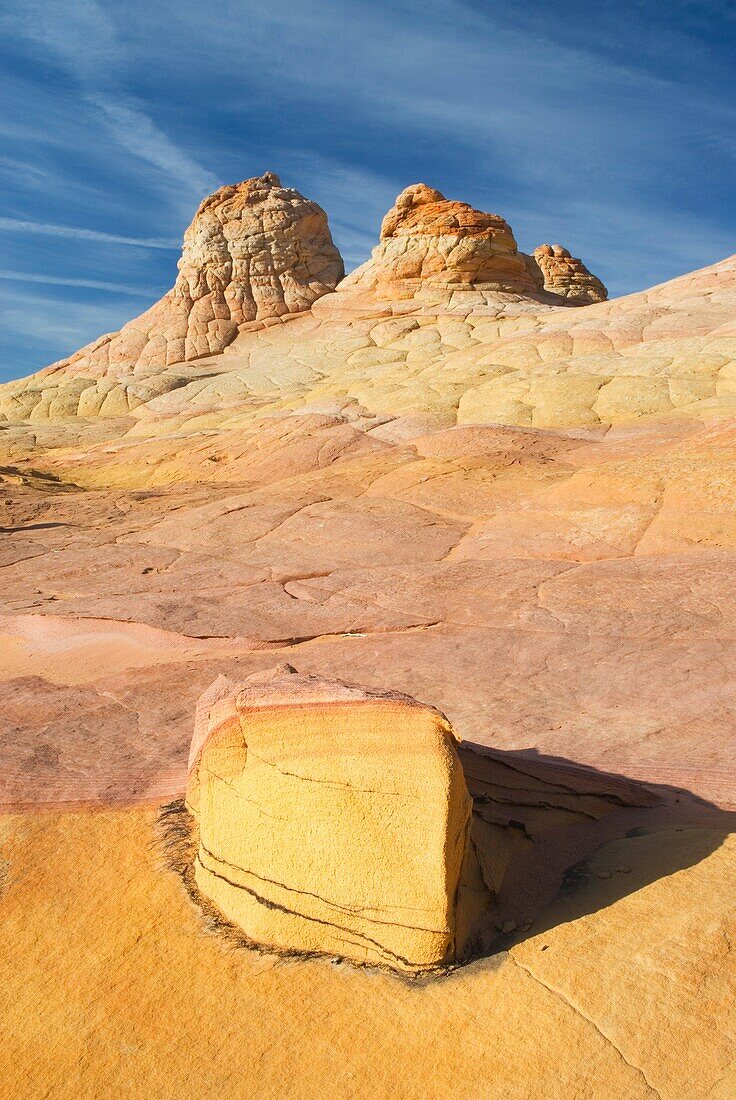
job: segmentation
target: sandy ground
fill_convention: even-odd
[[[732,902],[736,890],[734,837],[699,828],[637,836],[606,845],[520,943],[442,979],[417,982],[324,959],[290,960],[233,947],[210,930],[167,864],[154,828],[154,809],[4,816],[2,826],[5,866],[0,996],[4,1028],[0,1068],[8,1095],[30,1097],[157,1096],[167,1098],[272,1096],[381,1098],[502,1097],[730,1097],[734,1092],[736,972],[726,944],[736,932]]]

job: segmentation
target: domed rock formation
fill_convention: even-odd
[[[501,216],[476,210],[467,203],[448,200],[437,190],[420,183],[405,188],[383,220],[379,243],[370,261],[355,272],[343,283],[341,289],[353,286],[373,290],[379,299],[402,299],[414,297],[418,291],[479,289],[527,295],[536,293],[538,288],[518,250],[511,228]]]
[[[288,665],[235,685],[221,677],[199,703],[186,799],[199,824],[195,876],[199,890],[254,941],[283,950],[326,952],[410,971],[453,961],[457,953],[455,902],[470,829],[472,805],[455,747],[456,739],[447,720],[437,711],[399,694],[370,693],[338,682],[297,674]]]
[[[224,187],[204,200],[186,234],[174,295],[188,309],[188,330],[182,358],[214,353],[227,338],[231,326],[308,310],[314,300],[333,289],[344,273],[341,257],[332,240],[324,211],[294,190],[282,188],[279,178],[272,172],[237,185]]]
[[[270,173],[237,184],[225,186],[203,200],[185,234],[176,285],[148,311],[125,325],[119,332],[105,336],[49,370],[70,366],[97,374],[109,366],[144,369],[152,365],[167,366],[221,352],[236,336],[240,326],[248,322],[267,321],[307,310],[319,296],[333,290],[345,271],[340,255],[333,243],[324,210],[293,189],[282,187],[277,175]]]
[[[568,303],[583,304],[590,304],[607,300],[607,289],[597,277],[590,273],[580,259],[573,257],[567,249],[558,244],[543,244],[534,249],[533,260],[541,272],[544,290],[560,297]]]
[[[371,290],[381,301],[439,297],[462,291],[531,298],[547,305],[584,304],[606,300],[607,294],[604,285],[562,246],[542,245],[531,257],[519,251],[511,228],[501,216],[476,210],[467,203],[448,200],[437,190],[421,183],[405,188],[383,220],[379,245],[373,250],[372,259],[345,279],[338,289]]]
[[[252,391],[258,403],[287,377],[290,385],[313,379],[334,365],[359,370],[363,349],[354,343],[365,339],[368,368],[394,357],[385,347],[390,332],[376,332],[380,347],[373,346],[373,337],[345,328],[355,320],[366,328],[382,316],[413,313],[438,320],[453,350],[462,350],[449,335],[447,317],[464,330],[460,343],[477,340],[469,331],[480,319],[543,315],[560,306],[578,306],[605,298],[604,286],[560,246],[542,246],[534,257],[521,253],[505,219],[444,198],[439,191],[419,183],[404,190],[382,223],[381,240],[370,261],[341,281],[342,262],[331,239],[324,211],[292,190],[282,188],[276,176],[268,175],[221,189],[203,202],[186,234],[177,285],[146,313],[67,358],[31,376],[0,386],[0,421],[47,421],[70,417],[147,418],[147,409],[202,409],[213,392],[217,403]],[[407,334],[396,350],[400,359],[430,358],[429,344],[438,342],[431,332]],[[280,365],[311,328],[315,340],[305,360],[283,374]],[[335,323],[346,344],[340,348],[316,333],[321,326]],[[252,357],[258,369],[242,374],[233,368]],[[216,365],[205,361],[225,350],[228,357]],[[301,318],[285,332],[279,321]],[[270,345],[282,341],[289,347],[270,352]],[[411,375],[402,369],[399,384],[404,386]],[[421,384],[422,395],[431,395],[434,387]]]
[[[398,299],[414,297],[420,290],[485,289],[527,295],[536,293],[537,288],[516,245],[513,232],[504,219],[495,214],[473,209],[467,202],[449,201],[437,190],[424,184],[416,184],[403,190],[384,219],[381,229],[381,242],[373,251],[373,258],[343,281],[341,289],[352,286],[373,290],[377,298]]]

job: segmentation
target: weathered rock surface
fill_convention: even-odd
[[[570,251],[558,244],[552,245],[544,244],[534,250],[533,259],[542,273],[543,289],[562,298],[569,303],[590,304],[607,300],[607,290],[601,281],[589,272],[581,260],[571,256]]]
[[[98,384],[119,395],[100,407],[101,416],[118,419],[109,425],[67,415],[79,407],[81,391],[93,384],[67,368],[0,386],[0,415],[10,422],[30,424],[2,432],[2,450],[8,463],[41,450],[76,449],[75,478],[110,484],[168,483],[175,480],[226,481],[257,437],[271,454],[279,434],[327,456],[356,446],[379,448],[389,432],[392,440],[456,424],[503,424],[562,431],[669,420],[702,422],[732,416],[736,405],[736,335],[733,319],[736,297],[736,260],[731,259],[640,294],[588,307],[554,308],[530,298],[470,290],[421,299],[378,303],[373,294],[349,287],[321,297],[309,312],[260,331],[242,331],[222,355],[154,370],[146,378],[111,367]],[[317,446],[317,429],[332,436],[326,448]],[[173,433],[189,442],[177,451],[169,444]]]
[[[524,294],[479,289],[481,282],[435,286],[429,269],[418,280],[417,297],[381,300],[375,296],[375,260],[339,284],[339,293],[322,295],[309,311],[255,332],[243,325],[225,353],[167,366],[164,360],[143,370],[126,362],[97,365],[93,379],[85,366],[62,365],[0,388],[0,416],[11,422],[61,420],[77,412],[119,419],[120,423],[89,458],[98,478],[101,466],[118,467],[106,477],[180,479],[185,464],[180,454],[172,464],[166,441],[174,432],[190,438],[194,477],[227,478],[231,467],[197,458],[215,431],[233,440],[232,431],[262,431],[264,419],[289,413],[342,419],[345,434],[379,437],[386,420],[402,419],[403,433],[457,423],[500,423],[541,428],[601,427],[669,417],[700,419],[730,414],[734,406],[734,260],[728,260],[646,292],[587,308],[561,308],[562,293],[576,294],[581,287],[567,261],[561,261],[568,273],[554,296],[540,286],[541,268],[533,279],[525,257]],[[466,209],[469,232],[455,226],[446,239],[430,217],[424,236],[412,219],[445,203],[439,200],[408,206],[382,246],[408,248],[408,254],[460,263],[458,278],[466,279],[465,258],[488,254],[518,264],[504,230],[481,224],[494,217]],[[64,428],[70,446],[86,427],[82,419]],[[460,232],[463,242],[454,252],[448,241]],[[10,461],[12,435],[4,448]]]
[[[400,693],[367,691],[330,678],[300,675],[289,664],[255,674],[239,685],[221,675],[199,699],[189,759],[186,802],[194,818],[194,880],[200,894],[251,941],[279,950],[326,953],[413,973],[467,960],[490,950],[501,934],[531,918],[555,894],[570,863],[641,820],[640,811],[660,805],[660,796],[624,780],[553,764],[518,761],[507,755],[459,744],[448,721],[438,711]]]
[[[176,284],[159,302],[117,332],[103,337],[44,371],[43,379],[53,384],[44,401],[44,385],[23,395],[12,383],[9,392],[17,393],[20,414],[43,418],[58,416],[124,416],[147,396],[168,391],[176,378],[158,384],[150,377],[163,369],[220,353],[233,341],[244,324],[259,327],[307,310],[318,297],[334,289],[344,273],[343,262],[333,243],[324,210],[293,189],[283,188],[277,175],[270,173],[224,187],[204,199],[185,233]],[[130,375],[130,385],[120,386],[119,375]],[[68,383],[57,386],[61,374]]]
[[[421,292],[426,293],[473,289],[529,295],[538,289],[527,268],[508,223],[501,216],[475,210],[466,203],[448,200],[438,191],[423,184],[407,187],[397,198],[395,205],[386,215],[381,226],[380,241],[370,261],[347,278],[344,288],[356,287],[373,290],[379,299],[408,299]]]
[[[457,890],[470,830],[471,804],[450,725],[438,712],[405,696],[365,692],[338,682],[297,675],[288,667],[254,677],[239,686],[219,684],[201,701],[186,797],[198,824],[196,884],[221,912],[256,942],[285,950],[329,953],[410,971],[453,962],[463,945],[457,942]]]
[[[6,1037],[0,1055],[10,1094],[96,1094],[100,1081],[148,1095],[279,1093],[284,1078],[298,1079],[301,1097],[324,1096],[325,1079],[355,1098],[480,1096],[491,1087],[510,1097],[730,1097],[734,1091],[733,829],[730,815],[705,820],[703,803],[736,804],[731,731],[735,725],[736,600],[732,581],[736,549],[736,257],[624,299],[571,308],[559,304],[578,276],[562,256],[556,297],[545,289],[540,265],[523,261],[534,292],[481,291],[427,268],[413,297],[383,298],[349,280],[285,323],[244,322],[225,351],[179,364],[81,361],[0,388],[0,562],[3,584],[0,801],[24,812],[2,817],[8,870],[2,892]],[[150,844],[151,807],[182,796],[195,701],[220,672],[237,682],[286,659],[310,675],[359,683],[380,694],[389,686],[440,708],[464,739],[457,751],[474,805],[470,847],[487,845],[475,866],[488,907],[490,951],[518,936],[510,950],[423,988],[317,960],[276,960],[228,950],[205,926]],[[635,808],[606,775],[594,793],[580,765],[659,787],[663,807]],[[408,204],[406,250],[453,267],[435,225],[423,244]],[[560,892],[541,924],[524,929],[540,903]],[[425,1078],[427,1034],[436,1039],[437,1056]],[[607,846],[590,857],[589,838]]]

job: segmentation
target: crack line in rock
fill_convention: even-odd
[[[346,937],[349,942],[355,943],[354,939],[350,939],[351,935],[365,942],[359,945],[365,947],[366,942],[372,945],[384,956],[389,956],[399,962],[411,968],[413,964],[407,959],[393,952],[384,945],[354,929],[348,929],[332,922],[303,914],[297,914],[288,908],[261,896],[256,892],[243,884],[237,883],[209,868],[205,867],[197,856],[197,860],[204,871],[223,881],[234,888],[243,890],[267,908],[283,912],[292,917],[298,915],[303,919],[335,929]]]
[[[361,917],[367,912],[377,912],[375,908],[357,905],[351,906],[338,903],[311,891],[300,889],[256,873],[211,852],[200,839],[200,849],[215,863],[219,865],[224,864],[236,871],[257,879],[262,882],[277,886],[287,892],[312,897],[326,905],[354,916]],[[448,929],[444,928],[440,929],[409,925],[403,922],[388,921],[372,917],[362,917],[372,923],[426,932],[436,934],[448,934]],[[411,911],[426,912],[427,910],[414,907],[395,906],[391,908],[406,908]]]
[[[377,789],[363,789],[347,783],[340,783],[294,773],[281,768],[273,762],[257,754],[248,746],[248,757],[252,757],[264,765],[271,767],[282,775],[295,778],[302,781],[323,785],[340,790],[347,790],[357,793],[362,793],[382,795],[388,795],[416,800],[421,796],[414,795],[401,791],[393,791]]]
[[[559,990],[548,984],[535,974],[530,968],[519,961],[510,951],[509,956],[517,967],[524,971],[530,978],[564,1003],[577,1015],[591,1026],[600,1036],[617,1054],[624,1064],[639,1074],[643,1080],[648,1090],[656,1096],[661,1097],[660,1093],[649,1081],[643,1069],[635,1064],[629,1061],[623,1053],[595,1021],[574,1004]]]

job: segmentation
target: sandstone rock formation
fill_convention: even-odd
[[[232,342],[241,327],[254,322],[273,322],[283,317],[308,310],[314,300],[335,288],[344,272],[341,256],[333,244],[324,210],[292,188],[283,188],[277,175],[268,172],[261,176],[223,187],[203,200],[186,232],[175,286],[153,307],[115,333],[103,337],[48,369],[53,373],[70,369],[75,376],[100,375],[108,367],[133,371],[138,378],[145,378],[152,367],[165,367],[219,353]],[[126,402],[110,400],[110,386],[89,384],[79,392],[79,416],[96,415],[104,406],[107,415],[129,411]]]
[[[736,943],[734,924],[736,771],[731,743],[736,711],[731,671],[736,661],[736,256],[627,298],[568,308],[560,296],[576,282],[564,257],[555,295],[546,290],[539,262],[523,259],[534,292],[478,291],[475,283],[433,287],[430,273],[412,297],[382,298],[349,279],[287,322],[246,321],[222,353],[172,365],[83,358],[0,388],[0,519],[3,614],[0,620],[0,909],[0,984],[6,995],[0,1079],[9,1095],[97,1096],[101,1085],[142,1095],[281,1095],[284,1079],[298,1081],[300,1098],[324,1097],[326,1081],[357,1100],[477,1096],[492,1087],[507,1096],[723,1098],[734,1094]],[[450,977],[413,984],[329,961],[233,951],[189,899],[152,833],[163,801],[180,824],[195,701],[220,672],[236,683],[285,659],[317,679],[359,683],[381,696],[389,686],[441,709],[464,740],[456,749],[473,804],[469,849],[459,880],[457,943],[483,929],[480,957]],[[630,789],[644,785],[661,797],[656,806]],[[427,1035],[438,1052],[428,1067]]]
[[[584,304],[606,298],[603,285],[559,246],[537,259],[519,252],[511,229],[501,216],[480,212],[420,183],[404,190],[383,221],[381,240],[371,260],[341,281],[342,262],[331,240],[324,212],[270,174],[222,189],[203,201],[185,237],[179,277],[173,290],[142,317],[35,375],[0,387],[0,422],[59,420],[69,417],[148,418],[148,412],[210,413],[211,403],[233,405],[246,393],[260,407],[264,395],[323,379],[323,367],[340,367],[349,378],[348,391],[378,364],[394,363],[399,370],[395,386],[412,385],[413,368],[503,336],[491,327],[493,319],[523,319],[523,327],[513,326],[515,336],[549,318],[555,328],[562,323],[553,307]],[[420,334],[418,317],[449,317],[440,332],[430,327]],[[593,384],[575,380],[575,400],[596,398]],[[412,312],[417,320],[381,326],[382,317]],[[223,351],[248,360],[232,359],[225,379],[217,359]],[[317,395],[344,396],[330,379]],[[492,365],[506,374],[504,349]],[[436,389],[422,381],[419,389],[424,399]],[[495,410],[494,419],[507,419],[506,407]],[[536,362],[535,347],[520,359]],[[438,404],[447,416],[447,402],[442,396]],[[279,321],[293,322],[287,335]]]
[[[511,227],[501,216],[473,209],[468,203],[448,200],[437,190],[421,183],[405,188],[382,222],[379,245],[373,251],[372,259],[347,277],[339,289],[371,290],[379,300],[425,299],[465,291],[532,298],[546,304],[583,304],[605,300],[607,293],[603,284],[561,246],[542,245],[532,257],[519,252]]]
[[[325,952],[411,971],[452,961],[457,955],[456,914],[457,889],[470,827],[471,804],[449,724],[438,712],[401,695],[370,693],[333,681],[298,676],[287,666],[237,685],[218,684],[202,704],[209,713],[206,735],[198,730],[193,744],[186,798],[198,821],[196,879],[199,889],[255,942],[287,950]]]
[[[533,260],[541,271],[544,290],[556,295],[569,303],[590,304],[607,300],[607,290],[600,280],[589,272],[581,260],[573,257],[567,249],[558,244],[553,245],[543,244],[534,249]]]
[[[373,250],[373,258],[347,278],[342,289],[353,287],[373,290],[379,299],[405,299],[440,291],[471,289],[527,295],[533,295],[538,288],[518,250],[511,228],[501,216],[476,210],[466,203],[448,200],[437,190],[420,183],[406,188],[382,222],[379,245]]]

